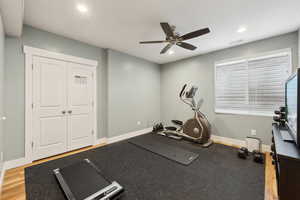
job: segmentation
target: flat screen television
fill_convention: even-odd
[[[298,117],[296,117],[300,115],[300,100],[299,96],[300,92],[300,70],[298,69],[296,73],[287,79],[285,86],[285,92],[286,120],[286,124],[290,133],[298,147],[300,147],[300,121]]]

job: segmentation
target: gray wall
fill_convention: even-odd
[[[251,129],[256,129],[258,137],[262,138],[264,143],[270,144],[271,129],[272,117],[247,116],[245,115],[218,114],[214,113],[214,62],[226,59],[251,56],[264,52],[286,48],[292,48],[293,54],[293,65],[294,70],[298,64],[298,32],[292,33],[255,42],[202,55],[176,62],[166,64],[161,66],[161,118],[166,123],[170,123],[170,119],[186,119],[191,117],[192,113],[188,106],[182,103],[178,98],[178,92],[184,83],[199,85],[199,90],[200,96],[204,98],[204,102],[202,110],[208,117],[213,126],[213,133],[220,136],[243,139],[250,134]]]
[[[300,29],[299,27],[298,34],[298,54],[299,56],[298,59],[300,63]],[[298,64],[298,69],[299,67],[299,62]]]
[[[4,138],[5,144],[4,146],[5,150],[5,160],[8,160],[8,158],[18,158],[23,156],[24,152],[24,142],[25,138],[24,131],[24,117],[25,81],[24,58],[22,53],[21,44],[22,44],[20,40],[14,38],[6,37],[5,42],[5,70],[4,74],[5,80],[5,101],[4,103],[5,107],[5,111],[7,119],[5,122],[4,132],[5,132]]]
[[[109,50],[108,53],[108,127],[109,137],[117,136],[124,132],[130,132],[140,130],[151,126],[160,120],[160,66],[136,57],[129,56],[129,55],[111,50]],[[140,126],[136,123],[140,121]]]
[[[4,106],[3,108],[4,102],[4,36],[4,31],[1,14],[0,16],[0,153],[2,152],[3,154],[4,146],[4,124],[2,118],[4,115]],[[0,160],[0,175],[1,173],[1,172],[3,164],[2,160]]]
[[[138,73],[140,77],[147,77],[144,73],[148,73],[147,67],[152,67],[150,63],[128,55],[119,57],[114,54],[110,57],[119,60],[115,62],[111,60],[112,68],[111,73],[108,73],[108,51],[103,49],[70,39],[47,32],[36,29],[29,26],[24,26],[22,37],[20,39],[12,37],[6,37],[5,42],[6,47],[5,56],[7,61],[5,67],[5,82],[6,86],[5,95],[5,106],[7,115],[7,119],[5,127],[5,160],[10,160],[19,158],[24,156],[24,142],[25,138],[24,129],[24,113],[25,83],[25,59],[22,50],[22,46],[26,45],[66,54],[97,60],[99,61],[98,72],[98,138],[109,136],[108,134],[108,89],[108,74],[110,74],[111,86],[114,87],[114,83],[119,78],[114,78],[115,71],[118,67],[122,68],[127,65],[121,62],[131,62],[131,66],[135,68],[139,67],[142,68]],[[123,127],[124,118],[118,117],[110,124],[122,124],[113,135],[121,134],[137,128],[136,124],[126,124]],[[129,107],[133,105],[126,105],[129,101],[124,101],[120,98],[118,93],[112,92],[110,97],[114,103],[110,105]],[[141,116],[143,122],[152,119],[152,113],[147,112],[147,117]],[[132,80],[128,79],[129,83],[122,81],[123,85],[132,85]],[[147,84],[144,84],[144,92],[148,93],[148,89]],[[160,72],[157,66],[153,64],[153,70]],[[111,107],[112,115],[110,116],[115,116],[115,109]],[[158,99],[156,105],[159,105],[159,93],[155,94]],[[159,84],[159,76],[156,76],[154,80]],[[131,118],[132,108],[130,115],[126,112],[126,118]],[[146,101],[140,101],[147,108]],[[153,94],[151,89],[148,94]],[[136,90],[133,87],[128,90]],[[155,111],[160,112],[158,107]],[[130,74],[131,79],[134,74]],[[115,76],[122,75],[120,73]],[[141,128],[145,126],[143,123]],[[134,121],[137,118],[133,117]],[[150,81],[146,83],[151,83]],[[121,120],[120,122],[116,120]]]

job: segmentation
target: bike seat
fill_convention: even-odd
[[[177,120],[171,120],[173,124],[180,126],[184,125],[183,124],[183,121]]]

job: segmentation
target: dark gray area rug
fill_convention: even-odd
[[[252,159],[244,160],[237,158],[236,149],[222,145],[216,144],[206,149],[194,144],[188,142],[172,140],[158,135],[148,134],[139,137],[155,139],[162,143],[170,145],[174,145],[199,154],[199,158],[188,166],[182,165],[158,155],[138,147],[125,141],[109,145],[70,156],[31,167],[25,169],[25,179],[27,200],[64,200],[65,198],[53,174],[52,170],[56,168],[61,168],[81,160],[87,158],[94,162],[107,177],[118,182],[126,189],[122,200],[264,200],[264,166],[253,162]]]

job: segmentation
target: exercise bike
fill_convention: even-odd
[[[187,92],[187,84],[185,84],[182,89],[179,95],[181,101],[190,106],[194,113],[194,118],[189,119],[185,122],[178,120],[172,120],[172,123],[177,127],[165,127],[159,134],[175,139],[183,139],[191,141],[197,143],[201,144],[202,147],[209,147],[213,143],[211,139],[211,126],[207,118],[200,110],[200,108],[203,102],[203,99],[201,99],[196,103],[195,99],[195,95],[199,87],[192,86]]]

